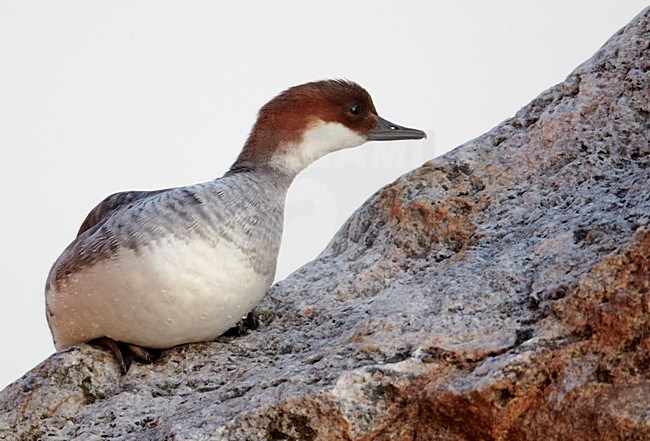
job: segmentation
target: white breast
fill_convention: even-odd
[[[117,254],[78,271],[46,292],[48,308],[51,313],[50,322],[57,350],[99,337],[109,337],[115,340],[152,348],[164,348],[183,343],[212,340],[239,321],[260,301],[272,282],[272,276],[262,276],[253,270],[242,250],[223,240],[215,244],[200,239],[188,243],[160,241],[149,245],[138,254],[134,250],[123,249]]]

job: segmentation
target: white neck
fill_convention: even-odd
[[[271,166],[291,174],[296,175],[316,160],[332,152],[361,145],[367,141],[365,137],[339,123],[329,122],[318,120],[305,131],[300,142],[284,145],[273,157],[270,161]]]

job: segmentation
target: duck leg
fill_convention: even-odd
[[[246,335],[249,331],[257,329],[259,326],[259,320],[256,314],[255,308],[252,311],[248,313],[246,317],[241,320],[236,324],[232,327],[223,333],[222,335],[230,337],[234,336],[235,337]]]

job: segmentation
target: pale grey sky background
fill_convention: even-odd
[[[230,2],[200,1],[0,1],[0,196],[3,206],[0,218],[0,340],[1,344],[0,389],[54,352],[44,313],[43,287],[50,266],[73,237],[88,211],[108,194],[122,190],[163,188],[211,180],[225,172],[241,148],[260,106],[287,86],[323,78],[342,77],[357,81],[369,90],[381,115],[399,124],[426,129],[430,136],[425,142],[369,143],[353,151],[341,151],[319,162],[298,177],[288,197],[284,241],[278,269],[279,280],[317,255],[353,210],[379,188],[405,172],[491,129],[547,88],[564,79],[580,63],[587,59],[615,32],[648,5],[646,1],[455,1],[352,2],[254,1]]]

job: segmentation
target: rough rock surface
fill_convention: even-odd
[[[108,352],[85,345],[54,355],[0,393],[0,439],[137,439],[360,440],[405,439],[429,440],[650,439],[650,7],[614,36],[592,59],[492,131],[417,169],[379,191],[357,211],[318,258],[272,289],[259,308],[263,327],[245,336],[173,348],[152,366],[137,365],[123,378]]]

